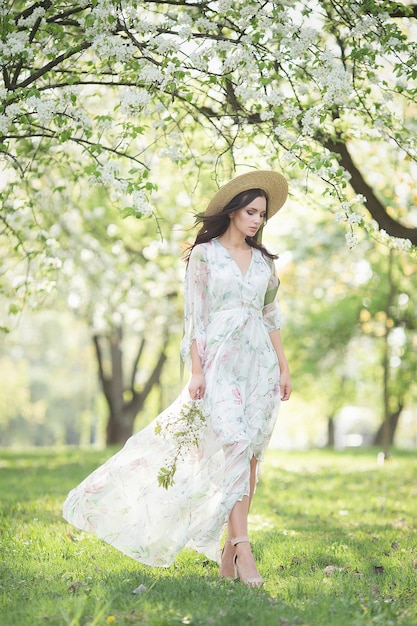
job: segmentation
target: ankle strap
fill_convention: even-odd
[[[235,546],[239,543],[245,542],[249,542],[249,537],[247,536],[241,536],[231,539],[231,542],[233,546]]]

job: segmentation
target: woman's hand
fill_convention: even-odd
[[[191,399],[201,399],[204,397],[205,387],[205,380],[203,374],[192,374],[188,388]]]
[[[280,386],[281,400],[285,401],[289,400],[292,390],[290,375],[289,371],[283,371],[285,372],[281,372],[280,382]]]

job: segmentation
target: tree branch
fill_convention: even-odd
[[[395,237],[409,239],[413,245],[417,245],[417,228],[408,227],[400,223],[394,219],[387,213],[384,205],[377,197],[372,188],[366,181],[363,175],[354,162],[352,157],[345,143],[329,138],[323,141],[323,145],[332,152],[339,155],[341,165],[351,174],[350,184],[357,194],[361,194],[367,198],[366,206],[373,219],[375,219],[380,228],[384,229],[388,234]]]
[[[163,344],[160,353],[158,360],[152,372],[148,378],[143,388],[140,392],[133,392],[132,400],[128,403],[130,408],[137,412],[142,406],[153,387],[158,381],[160,377],[163,366],[167,358],[166,349],[168,343],[169,335],[168,329],[165,329]]]
[[[134,393],[135,378],[138,366],[139,363],[146,343],[146,341],[144,337],[143,336],[132,367],[132,371],[130,387],[133,393]]]
[[[57,57],[52,61],[37,70],[32,74],[25,80],[18,84],[11,83],[11,89],[24,88],[28,86],[37,80],[58,65],[64,61],[70,58],[84,50],[88,49],[91,45],[91,42],[85,41],[80,44],[74,49],[66,53],[62,54]]]

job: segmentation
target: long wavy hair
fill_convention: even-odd
[[[192,249],[197,245],[201,243],[205,243],[224,234],[229,226],[230,222],[229,214],[245,207],[258,197],[264,197],[266,200],[266,212],[264,225],[268,218],[268,198],[266,193],[261,189],[256,188],[244,191],[238,194],[219,212],[213,215],[197,214],[196,217],[195,226],[202,224],[193,244],[186,249],[184,257],[186,262],[188,262]],[[245,241],[253,248],[260,250],[265,256],[276,260],[278,256],[268,251],[258,239],[262,231],[263,225],[253,237],[249,236],[245,237]]]

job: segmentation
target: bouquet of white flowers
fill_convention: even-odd
[[[174,476],[176,472],[178,461],[185,456],[185,454],[193,448],[199,446],[204,428],[206,424],[206,416],[203,409],[203,399],[196,399],[182,405],[180,412],[174,419],[169,419],[163,423],[157,422],[155,428],[155,433],[165,438],[169,437],[174,439],[176,443],[176,447],[173,453],[166,460],[166,466],[160,468],[158,475],[158,481],[159,485],[167,489],[174,484]]]

